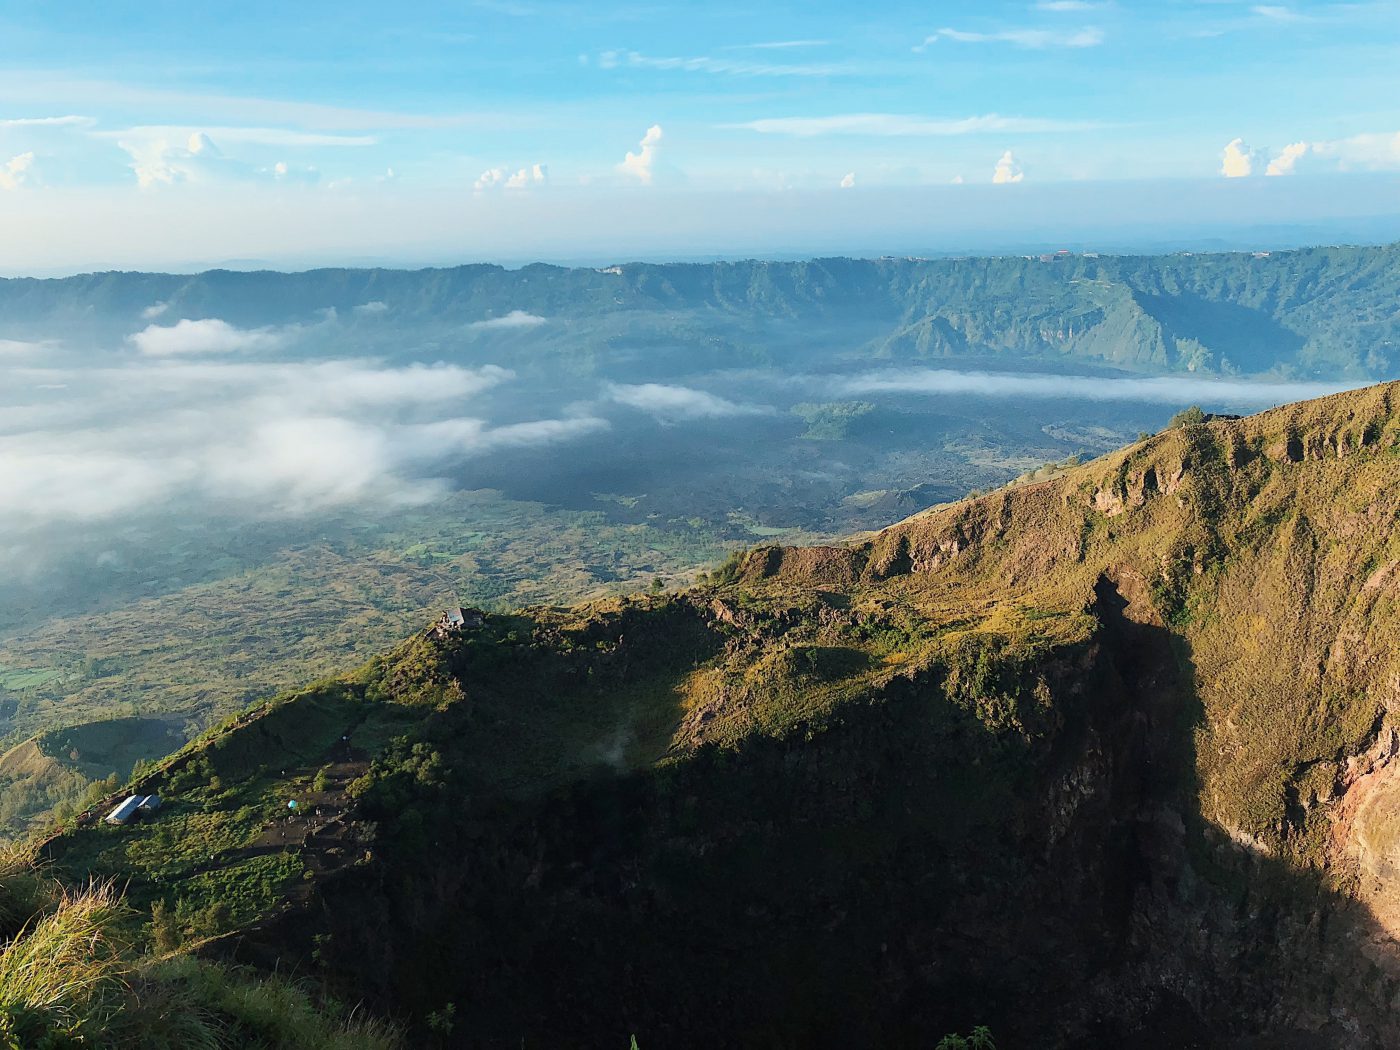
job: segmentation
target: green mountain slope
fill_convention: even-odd
[[[592,1047],[637,1034],[643,1045],[924,1045],[984,1022],[1011,1046],[1393,1046],[1400,1038],[1390,1006],[1400,989],[1400,842],[1393,817],[1400,735],[1393,724],[1400,578],[1400,385],[1390,384],[1265,413],[1177,428],[1050,479],[932,510],[841,547],[756,549],[688,592],[505,615],[441,640],[422,635],[352,677],[290,696],[190,745],[135,786],[169,796],[158,818],[130,828],[79,827],[48,844],[60,871],[122,876],[167,936],[205,943],[204,951],[267,965],[297,960],[338,992],[411,1019],[456,1017],[448,1045]],[[310,814],[288,817],[287,800],[309,802]]]
[[[1275,253],[1128,257],[822,260],[699,264],[632,264],[600,270],[534,265],[514,270],[482,265],[435,270],[320,270],[294,274],[215,271],[191,276],[110,272],[53,280],[0,280],[0,317],[10,337],[64,338],[100,347],[145,326],[141,311],[159,301],[170,318],[218,317],[242,326],[313,323],[313,311],[333,309],[339,322],[331,343],[343,353],[349,327],[356,343],[393,355],[414,340],[432,338],[457,354],[478,346],[517,350],[517,365],[563,360],[572,371],[607,374],[621,364],[652,376],[797,359],[812,367],[814,353],[868,359],[1000,358],[1105,364],[1140,370],[1385,377],[1399,367],[1400,319],[1393,304],[1400,285],[1400,246],[1310,249]],[[529,328],[463,328],[515,310],[547,320]],[[356,314],[367,303],[384,304],[375,313]]]

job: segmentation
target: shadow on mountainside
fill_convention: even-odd
[[[325,977],[385,1010],[420,1017],[452,1005],[457,1023],[442,1045],[469,1047],[588,1048],[638,1043],[662,1047],[931,1047],[947,1032],[989,1024],[1002,1048],[1379,1047],[1400,1045],[1389,1011],[1396,980],[1356,949],[1376,927],[1317,877],[1235,844],[1200,817],[1194,745],[1201,707],[1194,694],[1189,650],[1157,617],[1141,579],[1100,579],[1092,610],[1101,625],[1092,641],[1055,650],[1034,669],[998,664],[995,652],[975,654],[991,700],[1023,713],[1025,732],[994,730],[951,694],[947,666],[911,672],[842,709],[835,723],[698,751],[654,768],[619,774],[602,770],[535,797],[488,789],[419,795],[413,822],[382,817],[374,864],[352,867],[321,883],[314,906],[259,934],[284,946],[317,942]],[[434,742],[449,769],[470,764],[481,739],[468,704],[435,715]]]
[[[1230,363],[1236,368],[1249,372],[1262,372],[1294,358],[1306,343],[1305,337],[1280,322],[1269,312],[1228,301],[1216,301],[1186,293],[1161,295],[1138,291],[1133,294],[1140,305],[1163,326],[1164,334],[1184,342],[1195,342],[1217,353],[1228,347]]]

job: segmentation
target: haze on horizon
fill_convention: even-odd
[[[168,3],[116,3],[83,10],[10,4],[0,23],[0,273],[45,274],[116,268],[192,270],[207,266],[410,265],[484,259],[503,261],[997,251],[1057,242],[1106,250],[1388,240],[1400,236],[1400,2],[1268,4],[1190,0],[1147,6],[1085,0],[883,5],[873,12],[825,2],[737,10],[725,5],[594,5],[546,0],[482,0],[393,10],[366,3],[250,4],[219,13]]]

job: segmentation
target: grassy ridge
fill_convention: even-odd
[[[144,826],[74,829],[52,847],[65,872],[130,876],[133,902],[149,910],[144,937],[193,941],[234,928],[276,950],[314,959],[325,980],[376,992],[421,1020],[457,1008],[485,1045],[514,1045],[523,1029],[549,1045],[579,1045],[626,1030],[625,1002],[666,1003],[665,1033],[743,1032],[803,1045],[843,1024],[883,1024],[891,985],[956,1005],[960,989],[1012,1026],[1061,1010],[1131,942],[1135,888],[1187,931],[1208,926],[1225,951],[1273,958],[1297,907],[1339,914],[1358,874],[1346,798],[1391,726],[1386,710],[1400,667],[1394,587],[1400,586],[1400,387],[1388,385],[1249,417],[1184,425],[1089,463],[917,516],[841,547],[764,547],[735,558],[688,591],[505,614],[442,642],[418,636],[351,675],[286,697],[197,741],[141,783],[170,797],[170,807]],[[1316,955],[1287,962],[1335,987],[1379,988],[1380,977]],[[881,1031],[892,1041],[980,1020],[940,1004]],[[315,798],[328,815],[293,843],[285,838],[287,797]],[[1281,925],[1241,932],[1224,919],[1245,900]],[[686,991],[699,973],[720,990],[722,1023]],[[1272,861],[1267,876],[1221,852],[1231,840]],[[1248,967],[1237,975],[1269,1010],[1268,974]],[[1296,1010],[1318,1009],[1311,984],[1298,993]],[[1381,843],[1394,829],[1360,821]],[[1158,895],[1154,876],[1178,887]]]

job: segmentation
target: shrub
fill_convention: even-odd
[[[1177,429],[1182,427],[1200,424],[1206,422],[1206,416],[1199,405],[1192,405],[1171,417],[1168,424],[1168,429]]]

